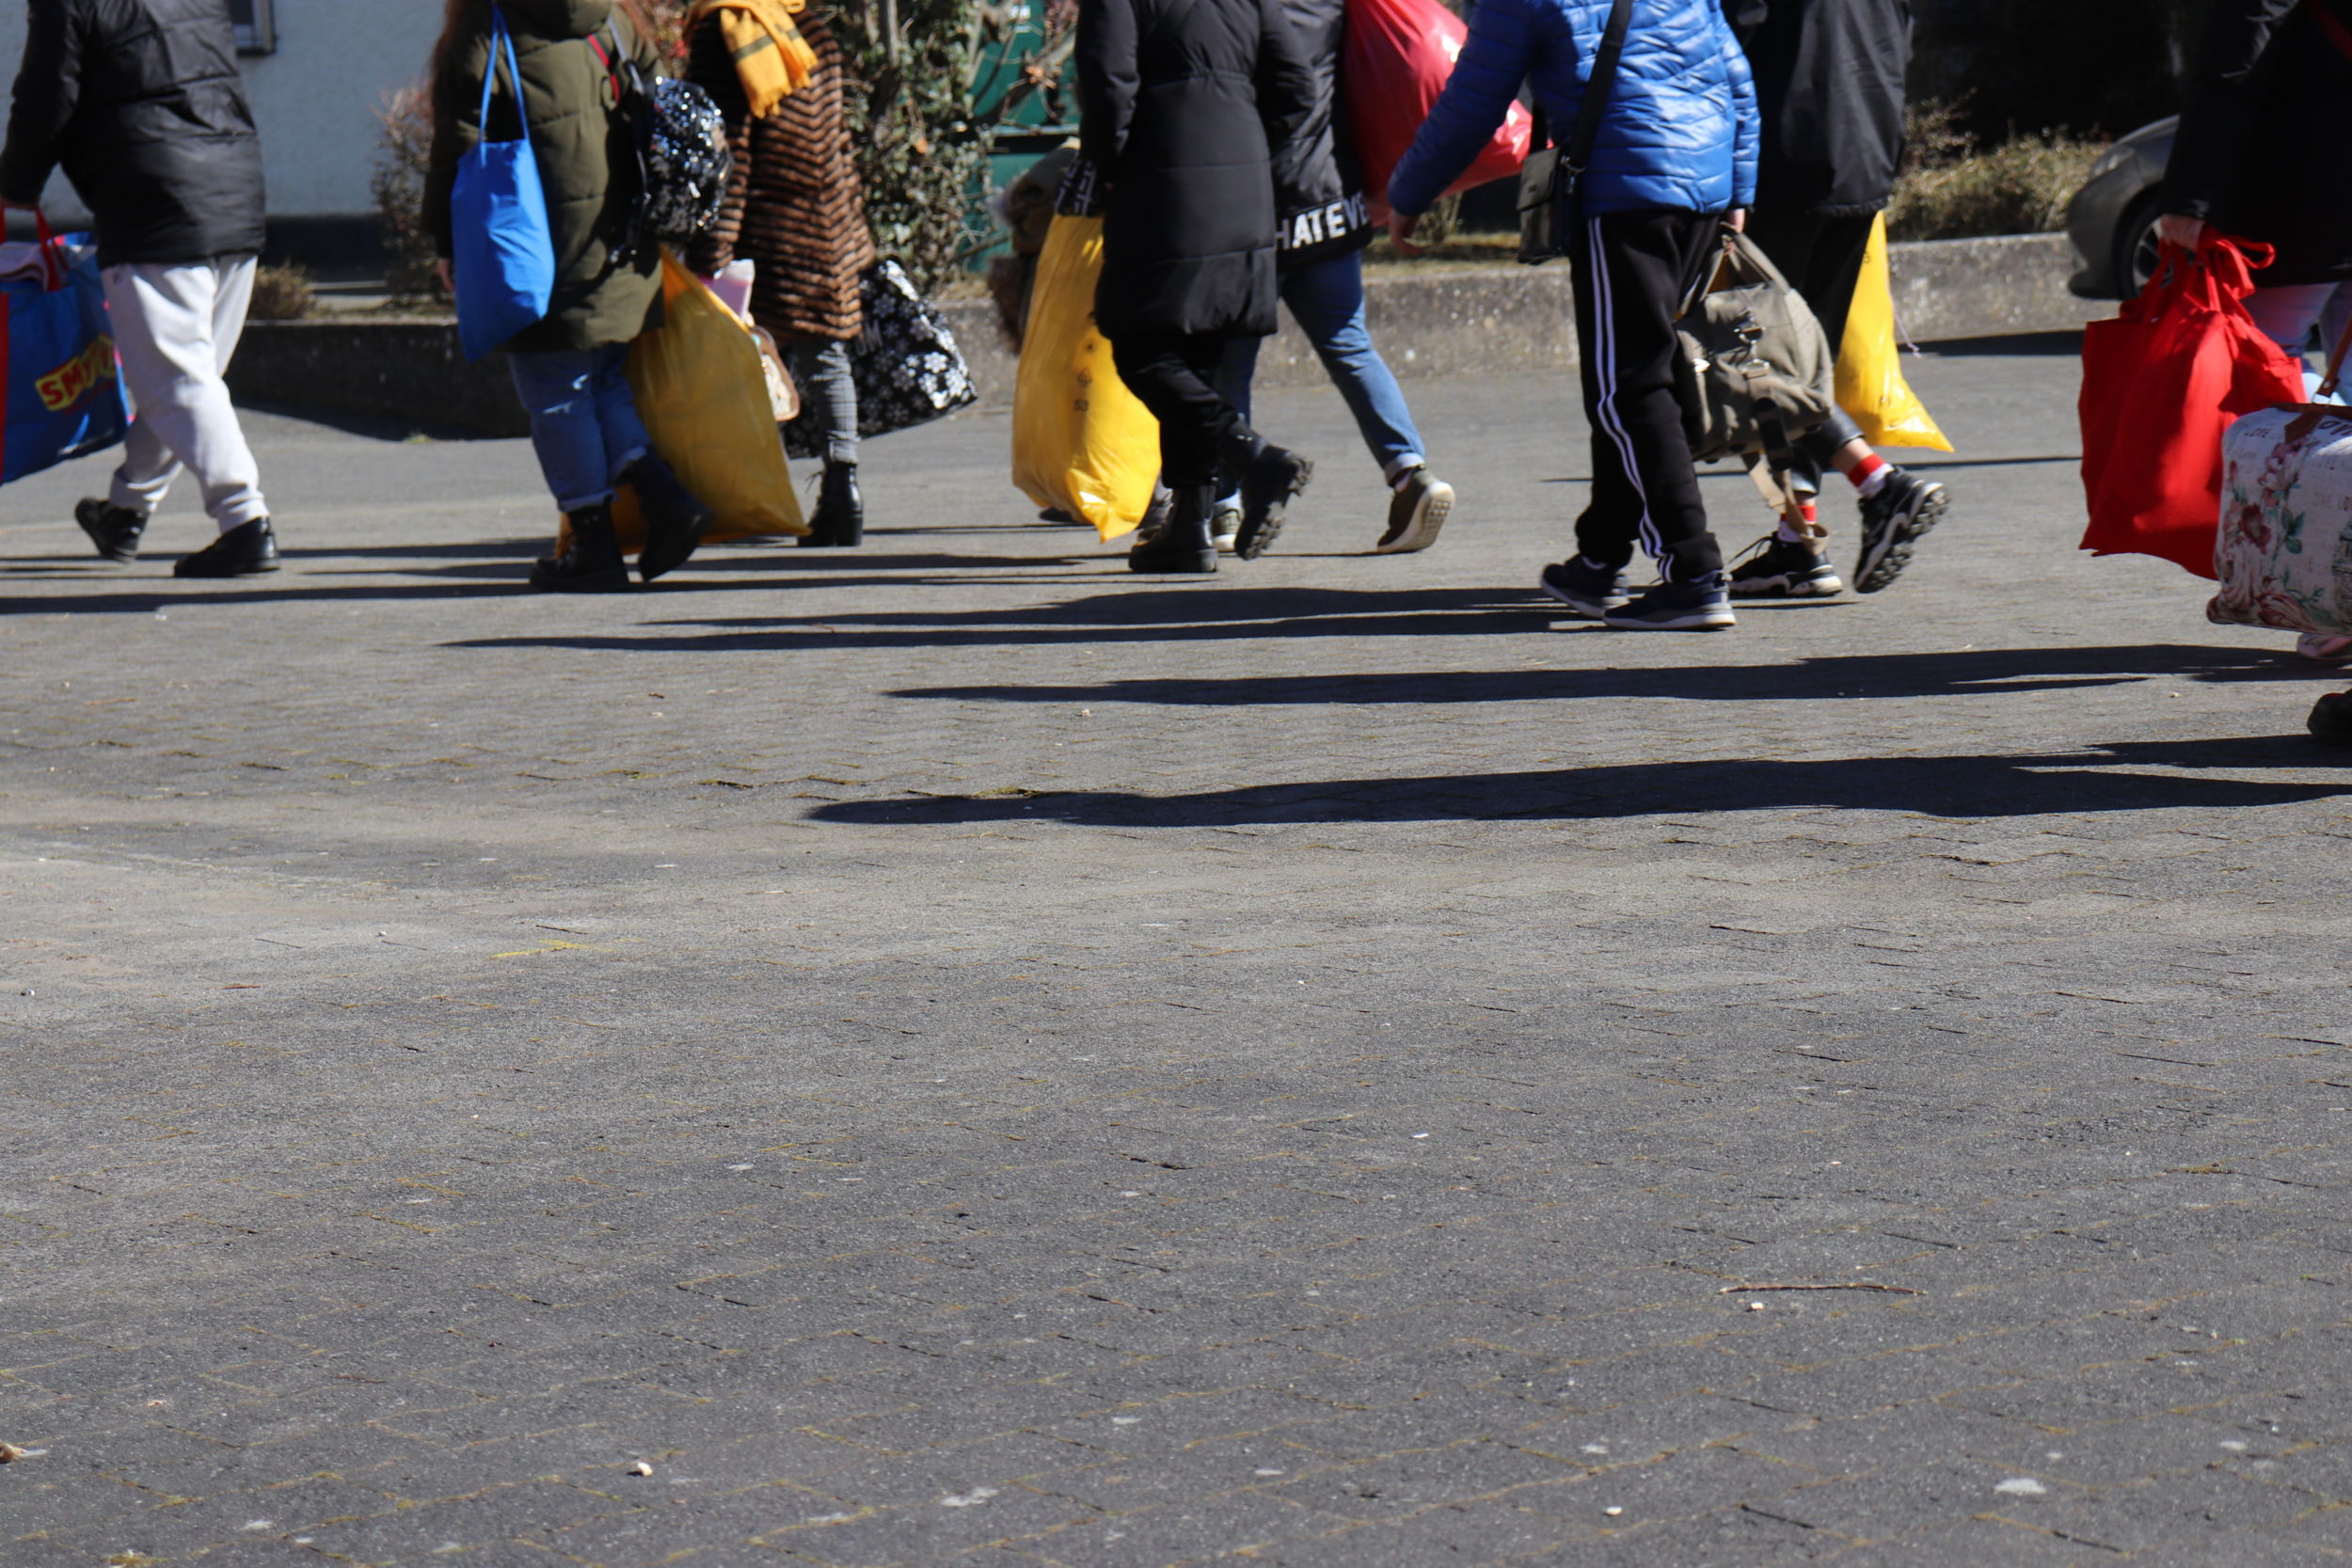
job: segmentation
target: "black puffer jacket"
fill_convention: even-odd
[[[1754,76],[1762,127],[1756,205],[1775,214],[1857,216],[1881,211],[1888,203],[1904,143],[1905,77],[1911,53],[1912,17],[1910,0],[1737,0],[1729,8]]]
[[[1104,265],[1097,294],[1097,322],[1108,338],[1147,333],[1263,335],[1276,328],[1275,203],[1268,149],[1290,142],[1313,108],[1313,80],[1279,0],[1081,0],[1076,55],[1083,152],[1111,185],[1105,209]]]
[[[2209,0],[2164,189],[2167,211],[2206,219],[2225,231],[2275,245],[2277,261],[2255,278],[2265,287],[2352,279],[2352,156],[2346,156],[2346,112],[2352,102],[2352,0]]]
[[[1344,48],[1345,0],[1285,0],[1284,8],[1312,76],[1313,103],[1305,120],[1290,139],[1274,147],[1272,164],[1277,200],[1279,264],[1284,268],[1325,260],[1368,245],[1375,233],[1345,118],[1338,76]]]
[[[27,41],[0,167],[0,198],[21,207],[37,205],[53,170],[61,166],[93,216],[101,264],[184,263],[258,253],[263,242],[264,189],[260,144],[239,71],[227,0],[29,0]]]

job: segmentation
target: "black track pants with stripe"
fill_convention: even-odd
[[[1594,434],[1592,499],[1576,526],[1579,551],[1589,560],[1612,567],[1629,563],[1637,545],[1656,561],[1666,580],[1688,581],[1723,569],[1723,555],[1708,526],[1675,378],[1677,309],[1691,284],[1714,253],[1721,214],[1679,210],[1645,210],[1586,217],[1579,226],[1571,262],[1584,405]]]

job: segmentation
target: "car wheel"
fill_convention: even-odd
[[[2137,297],[2156,271],[2161,248],[2156,229],[2163,215],[2160,194],[2153,192],[2133,204],[2116,230],[2114,275],[2124,299]]]

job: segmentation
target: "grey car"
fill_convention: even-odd
[[[2074,294],[2094,298],[2128,298],[2137,294],[2153,271],[2157,255],[2156,224],[2162,215],[2160,188],[2178,128],[2178,117],[2169,117],[2137,129],[2112,145],[2093,166],[2089,179],[2070,201],[2065,228],[2083,266],[2069,282]]]

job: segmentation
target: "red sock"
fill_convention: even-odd
[[[1818,523],[1818,506],[1816,502],[1808,500],[1802,503],[1800,508],[1804,530],[1803,533],[1797,532],[1784,515],[1775,531],[1775,537],[1786,542],[1809,543]]]
[[[1866,456],[1847,475],[1851,483],[1858,489],[1862,488],[1873,475],[1888,467],[1884,459],[1874,452]]]

